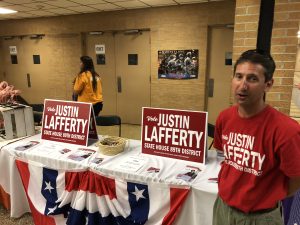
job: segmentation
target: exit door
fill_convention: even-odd
[[[139,32],[139,33],[127,35],[120,33],[116,34],[115,38],[116,48],[116,74],[118,82],[117,106],[117,110],[123,121],[130,124],[140,124],[142,115],[142,107],[150,106],[150,37],[149,32]]]
[[[86,39],[87,45],[87,54],[93,58],[95,64],[95,68],[102,78],[103,86],[103,90],[104,106],[101,115],[116,114],[121,117],[123,123],[136,124],[140,124],[142,115],[142,107],[150,106],[150,36],[149,31],[126,34],[122,32],[111,33],[95,36],[87,35]],[[97,59],[95,51],[95,45],[105,45],[105,64],[97,64]]]
[[[80,67],[79,60],[80,52],[80,48],[74,48],[74,46],[80,46],[80,38],[79,34],[59,35],[47,35],[41,39],[31,39],[30,37],[18,38],[16,37],[12,40],[2,40],[2,44],[4,52],[4,74],[3,78],[8,81],[8,83],[15,86],[15,88],[21,90],[21,96],[28,102],[32,104],[37,103],[43,103],[45,98],[68,100],[71,99],[73,88],[72,81],[79,71]],[[17,64],[12,64],[9,52],[9,46],[17,46]]]
[[[230,60],[232,52],[233,44],[233,29],[228,28],[224,27],[219,27],[215,28],[210,28],[210,37],[208,65],[208,87],[207,85],[208,93],[207,105],[208,117],[208,123],[214,124],[220,112],[229,106],[230,98],[231,87],[232,71],[232,66]]]
[[[115,58],[115,42],[114,37],[112,33],[105,33],[101,35],[89,35],[86,37],[87,55],[91,57],[93,60],[96,72],[100,75],[102,81],[104,104],[103,109],[100,115],[108,115],[117,114],[117,84],[115,72],[116,67]],[[95,47],[97,45],[105,46],[103,50],[104,54],[99,54],[97,59]]]

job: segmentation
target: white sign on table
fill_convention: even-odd
[[[128,156],[130,157],[123,158],[123,160],[118,163],[114,169],[121,171],[132,172],[137,172],[146,162],[146,158],[138,156]]]

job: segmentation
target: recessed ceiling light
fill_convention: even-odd
[[[104,32],[102,31],[92,31],[88,33],[91,35],[103,35]]]
[[[124,34],[136,34],[140,32],[138,29],[133,29],[135,30],[128,30],[124,31]]]
[[[0,7],[0,14],[8,14],[17,13],[17,11],[13,10]]]

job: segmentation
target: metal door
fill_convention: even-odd
[[[219,113],[223,110],[229,106],[230,98],[231,85],[232,73],[232,65],[230,65],[230,57],[232,53],[233,43],[233,29],[224,27],[219,27],[215,28],[210,28],[210,41],[208,59],[208,87],[207,85],[208,93],[207,105],[208,117],[208,123],[214,124]]]
[[[137,124],[141,123],[142,106],[150,106],[150,38],[149,31],[140,32],[140,31],[128,34],[120,31],[116,32],[105,32],[98,35],[86,34],[86,54],[92,57],[95,65],[95,68],[102,78],[104,105],[101,115],[116,114],[122,118],[122,123]],[[104,47],[105,51],[104,55],[101,56],[102,62],[96,54],[96,46]]]
[[[47,98],[69,100],[71,99],[72,91],[72,81],[80,68],[79,64],[80,48],[80,35],[77,34],[63,35],[47,35],[42,38],[33,39],[28,36],[22,38],[16,37],[12,40],[2,40],[4,54],[4,74],[3,78],[22,92],[20,95],[30,103],[43,103],[44,99]],[[17,54],[18,64],[12,64],[9,52],[9,46],[17,46]]]
[[[124,123],[135,124],[140,124],[142,115],[142,107],[150,106],[150,36],[149,31],[143,31],[129,34],[119,33],[115,34],[116,63],[116,73],[118,85],[117,104],[117,110]]]
[[[117,87],[116,74],[115,69],[116,71],[115,56],[115,41],[113,33],[105,33],[100,35],[92,35],[88,34],[86,37],[87,54],[93,59],[95,67],[96,72],[101,76],[102,81],[103,95],[104,101],[103,110],[100,115],[106,115],[117,114]],[[96,46],[104,47],[102,54],[96,54]]]

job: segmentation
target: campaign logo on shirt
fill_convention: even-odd
[[[265,158],[265,154],[263,154],[254,149],[255,137],[245,134],[230,132],[229,135],[222,135],[223,143],[223,147],[225,159],[225,163],[226,163],[238,170],[249,173],[253,174],[256,176],[262,176],[262,168]]]

